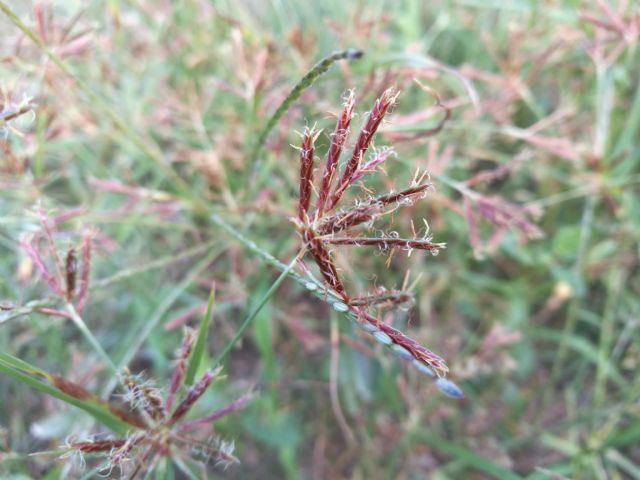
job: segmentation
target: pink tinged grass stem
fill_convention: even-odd
[[[327,158],[319,192],[317,204],[317,218],[322,217],[327,199],[343,147],[348,136],[350,123],[352,118],[355,101],[354,91],[351,91],[345,103],[343,111],[337,122],[335,129],[331,136],[331,143],[327,154]]]
[[[50,254],[53,261],[54,266],[56,270],[58,278],[64,278],[60,267],[62,263],[57,251],[53,237],[53,231],[44,211],[42,208],[38,208],[37,213],[50,250]]]
[[[216,420],[243,408],[253,397],[253,393],[248,393],[210,414],[200,418],[182,423],[178,430],[182,432],[187,431],[200,425],[208,424]]]
[[[198,382],[189,389],[183,401],[177,406],[170,419],[169,424],[172,424],[181,419],[204,393],[217,374],[212,371],[207,371],[204,375]]]
[[[470,242],[475,254],[478,256],[481,248],[477,221],[471,202],[467,196],[463,196],[464,213],[467,221],[469,233],[469,238]]]
[[[77,207],[68,210],[53,217],[52,222],[57,226],[69,220],[87,213],[87,208],[83,207]]]
[[[59,282],[55,275],[53,275],[45,264],[39,252],[35,249],[30,240],[21,240],[21,246],[25,252],[34,263],[47,284],[54,293],[62,298],[65,298],[65,294],[59,284]]]
[[[208,304],[204,302],[191,308],[182,314],[175,317],[168,321],[164,326],[164,330],[169,331],[179,327],[183,325],[188,322],[192,318],[205,312]]]
[[[390,156],[395,154],[392,148],[384,147],[375,153],[371,159],[355,171],[350,180],[350,183],[353,183],[357,181],[361,178],[367,173],[373,171],[376,167],[382,163]]]
[[[71,318],[71,315],[69,313],[53,308],[44,307],[37,310],[38,312],[43,314],[44,315],[61,317],[66,318]]]

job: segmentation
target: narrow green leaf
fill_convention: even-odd
[[[606,452],[605,457],[608,461],[618,466],[622,470],[628,474],[632,479],[636,480],[640,480],[640,468],[632,459],[625,457],[620,451],[613,449]]]
[[[71,396],[61,391],[54,386],[46,382],[46,378],[50,378],[49,374],[19,359],[4,353],[0,353],[0,372],[12,377],[31,387],[85,411],[98,421],[119,435],[123,435],[132,427],[109,411],[107,406],[88,399],[81,400]]]
[[[207,337],[209,328],[212,318],[214,302],[215,302],[215,285],[211,290],[205,314],[200,325],[197,338],[190,357],[185,377],[185,385],[192,385],[196,374],[201,364],[205,354]]]
[[[182,281],[173,287],[163,298],[150,318],[140,327],[139,331],[132,336],[131,344],[127,348],[125,353],[118,363],[118,372],[130,363],[153,330],[160,322],[166,313],[175,302],[194,281],[226,247],[222,242],[218,247],[214,249],[191,269]],[[101,395],[108,396],[118,384],[115,378],[108,383]]]
[[[484,472],[495,478],[502,480],[520,480],[522,477],[494,462],[466,448],[450,443],[439,437],[433,435],[429,433],[421,434],[419,439],[430,445],[431,447],[450,455],[472,467]]]

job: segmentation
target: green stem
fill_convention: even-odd
[[[569,350],[570,338],[574,335],[578,320],[578,312],[582,298],[583,292],[575,292],[569,304],[567,318],[561,335],[561,339],[551,368],[550,379],[541,393],[541,406],[533,423],[539,427],[541,421],[550,401],[553,390],[558,381],[563,369],[566,356]],[[583,280],[584,270],[584,259],[590,239],[593,227],[593,220],[595,208],[598,199],[594,196],[590,196],[585,202],[581,222],[580,240],[574,270],[576,278]]]
[[[255,161],[267,137],[279,120],[290,107],[293,102],[299,98],[303,91],[315,83],[318,77],[325,73],[331,66],[334,62],[344,59],[351,60],[361,58],[363,54],[362,50],[350,48],[343,50],[337,51],[324,58],[313,66],[311,70],[294,86],[288,95],[269,119],[260,133],[256,142],[249,155],[249,159]]]
[[[246,237],[219,215],[213,214],[210,218],[212,222],[223,229],[231,236],[244,245],[248,250],[262,258],[263,261],[282,272],[286,270],[288,266],[276,258],[268,252],[262,249],[254,242]],[[288,276],[303,286],[307,286],[309,282],[315,283],[318,288],[323,291],[325,285],[321,281],[311,277],[307,279],[303,277],[292,269],[288,270]],[[317,297],[322,298],[322,293]]]
[[[90,330],[71,302],[66,304],[66,308],[72,320],[91,345],[97,354],[101,357],[112,372],[117,372],[116,366]]]
[[[281,273],[251,313],[250,313],[236,332],[234,336],[222,352],[217,358],[213,365],[220,365],[224,359],[241,337],[250,324],[258,314],[280,285],[297,263],[298,259],[303,253],[302,250],[289,264],[285,266]]]
[[[126,433],[130,426],[115,415],[103,404],[95,402],[90,399],[80,399],[67,394],[51,384],[51,375],[17,358],[5,353],[0,352],[0,372],[10,376],[24,384],[85,411],[114,432],[122,435]]]

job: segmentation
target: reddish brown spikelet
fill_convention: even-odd
[[[138,384],[131,375],[128,369],[125,367],[123,374],[122,381],[129,392],[130,396],[130,402],[132,406],[136,407],[140,406],[150,417],[156,420],[163,418],[165,413],[162,406],[162,402],[159,397],[156,389],[145,385]],[[146,428],[146,424],[143,422],[143,428]],[[120,416],[120,412],[116,414]]]
[[[398,192],[385,195],[378,197],[375,201],[385,205],[396,203],[415,196],[422,195],[432,186],[428,181],[427,183],[418,184]]]
[[[72,397],[80,400],[84,400],[89,399],[94,397],[92,393],[85,389],[81,386],[73,382],[56,375],[51,375],[50,380],[53,385],[62,392]]]
[[[439,356],[432,352],[401,332],[374,317],[363,310],[359,309],[357,311],[359,315],[363,316],[365,320],[374,325],[381,331],[388,335],[394,343],[401,346],[411,353],[414,358],[426,364],[442,374],[448,372],[448,368],[444,360]]]
[[[88,296],[89,279],[91,260],[91,250],[92,234],[90,233],[84,236],[81,249],[82,251],[82,268],[80,278],[80,286],[77,299],[77,310],[81,312],[84,307]]]
[[[321,217],[327,200],[340,156],[349,132],[349,127],[352,117],[355,100],[354,92],[351,91],[345,103],[343,111],[336,124],[334,131],[331,136],[331,143],[328,152],[318,197],[317,206],[317,218]]]
[[[351,185],[353,176],[357,172],[363,158],[376,132],[389,108],[395,103],[397,96],[397,92],[392,88],[388,88],[376,101],[373,108],[369,114],[366,124],[361,131],[353,151],[351,158],[347,164],[339,181],[329,201],[327,211],[336,205],[349,185]]]
[[[77,259],[75,250],[72,246],[67,252],[65,263],[66,296],[67,301],[71,301],[74,295],[75,291],[76,284],[77,266]]]
[[[170,419],[169,424],[174,423],[185,415],[188,411],[204,393],[215,377],[215,373],[209,370],[197,383],[190,388],[182,402],[177,406]]]
[[[176,365],[172,374],[170,386],[166,400],[165,407],[167,411],[170,411],[176,392],[183,383],[187,362],[190,355],[195,338],[195,331],[190,328],[186,328],[182,344],[179,353]]]
[[[146,413],[150,415],[154,420],[159,420],[165,417],[165,413],[162,400],[158,394],[158,390],[154,388],[147,386],[141,386],[141,393],[145,400],[144,407]]]
[[[112,465],[118,465],[127,458],[135,446],[139,443],[144,440],[145,436],[145,432],[139,432],[128,439],[113,454],[111,457],[111,461]]]
[[[402,291],[393,291],[389,292],[384,292],[371,295],[367,295],[350,299],[349,304],[351,306],[371,306],[384,304],[401,305],[410,303],[414,300],[410,293]]]
[[[79,450],[86,453],[110,451],[115,448],[119,448],[123,446],[126,442],[126,440],[120,439],[111,439],[109,440],[104,440],[81,442],[73,443],[69,446],[74,449]]]
[[[150,428],[145,421],[137,415],[112,405],[108,403],[108,407],[111,413],[112,413],[125,422],[139,429],[145,429]]]
[[[324,235],[332,233],[336,233],[372,220],[377,216],[389,213],[389,207],[395,207],[399,202],[410,201],[415,197],[423,194],[431,187],[431,183],[424,183],[403,190],[398,192],[380,196],[361,203],[354,208],[337,212],[331,215],[328,215],[323,218],[317,230],[319,234]]]
[[[339,278],[337,270],[329,253],[324,247],[321,241],[315,237],[311,237],[308,244],[309,246],[310,252],[319,268],[321,273],[331,288],[337,292],[343,299],[347,298],[346,290]]]
[[[38,1],[34,6],[34,11],[38,33],[42,41],[45,43],[48,41],[46,34],[46,23],[44,15],[44,10],[42,4]]]
[[[318,228],[318,233],[322,235],[340,232],[361,224],[373,220],[379,209],[369,203],[346,211],[342,211],[336,214],[326,218]]]
[[[377,246],[383,249],[400,248],[409,249],[426,250],[432,252],[437,252],[445,246],[443,243],[433,243],[427,240],[411,240],[399,238],[382,237],[378,238],[360,237],[328,237],[324,242],[337,245],[360,245]]]
[[[310,202],[313,179],[314,145],[315,137],[315,133],[313,129],[306,129],[303,135],[303,139],[300,151],[300,172],[299,201],[298,216],[301,221],[305,221],[308,211]]]

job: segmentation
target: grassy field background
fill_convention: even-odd
[[[232,346],[222,361],[224,372],[192,409],[203,416],[252,390],[256,394],[246,406],[214,423],[215,436],[234,443],[239,465],[206,467],[209,478],[534,479],[640,479],[640,281],[638,260],[640,231],[640,14],[634,1],[364,1],[99,1],[0,1],[0,119],[0,351],[0,477],[5,478],[93,478],[106,456],[85,454],[86,468],[65,445],[88,438],[108,438],[109,429],[84,412],[39,390],[41,376],[19,377],[14,357],[100,394],[112,391],[118,378],[102,356],[145,377],[166,393],[184,324],[198,328],[214,283],[216,299],[201,371]],[[288,278],[272,290],[280,272],[264,260],[266,251],[287,265],[300,250],[301,240],[290,219],[296,213],[299,132],[311,124],[324,129],[317,142],[317,155],[323,154],[346,91],[354,89],[357,101],[352,129],[357,132],[377,96],[392,85],[402,91],[375,144],[394,146],[396,153],[365,185],[376,194],[406,186],[417,168],[429,171],[434,187],[427,197],[381,223],[405,236],[426,218],[435,241],[448,244],[437,257],[421,252],[376,255],[375,249],[336,247],[335,259],[351,291],[362,293],[414,283],[412,308],[384,311],[385,319],[443,357],[466,398],[457,400],[441,395],[429,378],[390,355],[336,311]],[[91,237],[92,252],[88,294],[81,321],[53,314],[66,304],[54,295],[24,245],[42,230],[42,218],[55,225],[53,250],[37,242],[47,265]],[[321,58],[343,47],[363,49],[363,59],[337,62],[282,117],[256,158],[250,155],[261,129],[297,81]],[[424,135],[443,117],[433,98],[415,80],[436,91],[452,115],[438,134]],[[186,478],[186,474],[163,459],[146,478]],[[210,219],[214,213],[257,247],[249,248]],[[124,478],[133,471],[134,460],[122,468]],[[348,202],[364,193],[353,186]],[[239,327],[252,311],[247,330]]]

